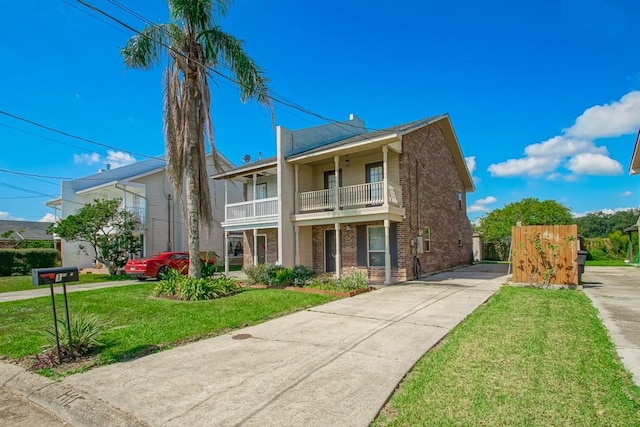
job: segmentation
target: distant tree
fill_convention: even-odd
[[[81,246],[80,250],[90,256],[95,256],[95,259],[107,267],[109,274],[113,275],[126,264],[130,253],[138,252],[140,248],[139,239],[134,234],[140,223],[139,219],[134,213],[120,208],[121,199],[101,200],[96,200],[92,203],[86,204],[74,215],[70,215],[49,226],[47,232],[56,235],[65,240],[72,242],[76,241],[87,243],[93,251],[93,255],[88,252],[86,246]]]
[[[640,214],[640,209],[627,209],[629,210],[619,211],[611,214],[600,211],[596,212],[592,212],[577,218],[575,220],[578,225],[578,230],[580,235],[586,238],[603,237],[607,237],[612,233],[617,230],[621,231],[630,226],[635,224]]]
[[[214,135],[210,108],[211,100],[209,81],[219,72],[230,73],[238,87],[241,101],[256,100],[264,105],[271,106],[266,79],[258,65],[246,54],[242,41],[223,31],[218,22],[228,13],[232,0],[168,0],[170,22],[165,24],[151,24],[130,39],[121,52],[127,67],[146,70],[157,64],[166,62],[164,81],[164,129],[167,166],[166,171],[177,195],[182,193],[183,182],[186,188],[186,202],[189,257],[189,276],[199,278],[201,274],[199,239],[200,224],[206,227],[213,223],[205,153],[207,140],[215,159],[217,155],[214,144]]]
[[[517,202],[506,204],[502,209],[496,209],[488,213],[480,219],[478,230],[483,233],[485,242],[500,242],[511,236],[511,228],[520,222],[522,226],[535,225],[563,225],[575,223],[568,208],[560,203],[552,200],[539,201],[537,198],[527,198]]]

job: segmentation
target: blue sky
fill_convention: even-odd
[[[635,0],[622,0],[426,1],[328,0],[322,2],[237,0],[221,26],[244,41],[246,50],[265,70],[274,94],[331,119],[346,120],[351,112],[364,119],[367,127],[379,129],[448,111],[476,183],[476,192],[468,195],[469,216],[473,220],[490,210],[527,197],[558,200],[576,213],[640,206],[640,177],[627,175],[640,117],[640,4]],[[44,202],[59,195],[60,179],[86,176],[109,164],[113,166],[163,153],[161,66],[151,71],[126,70],[118,52],[132,33],[92,13],[73,0],[1,0],[0,49],[4,65],[0,88],[0,110],[114,147],[108,148],[69,139],[0,114],[0,219],[42,220],[54,212]],[[255,104],[240,104],[237,90],[223,79],[211,85],[217,149],[237,164],[244,154],[269,156],[275,154],[275,138],[269,111]],[[276,124],[293,129],[325,123],[321,120],[293,109],[275,105]],[[155,23],[167,20],[166,3],[160,0],[123,0],[119,1]],[[88,1],[139,29],[144,23],[104,0]]]

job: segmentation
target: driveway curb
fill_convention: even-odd
[[[0,362],[0,385],[14,394],[22,397],[53,414],[62,420],[76,427],[101,425],[106,426],[149,426],[132,415],[112,406],[106,402],[67,384],[62,384],[30,372],[19,366]]]

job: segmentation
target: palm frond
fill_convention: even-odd
[[[233,0],[169,0],[169,9],[172,20],[181,22],[191,32],[197,32],[210,27],[213,23],[218,22],[227,14]]]
[[[165,71],[164,94],[164,125],[166,160],[166,170],[167,176],[173,185],[176,198],[180,196],[182,192],[184,169],[185,124],[181,106],[181,92],[179,74],[179,67],[175,61],[168,65]]]
[[[219,61],[230,69],[238,84],[240,91],[241,102],[245,102],[252,99],[256,99],[260,103],[264,105],[270,106],[271,102],[268,92],[267,86],[268,80],[264,75],[264,71],[247,55],[243,48],[244,42],[223,31],[220,27],[215,26],[199,34],[198,39],[202,41],[205,52],[207,63],[217,64]]]
[[[158,25],[151,25],[144,28],[137,34],[131,37],[125,46],[121,51],[122,56],[127,67],[141,69],[150,69],[160,60],[162,53],[166,46],[170,45],[171,41],[169,37],[171,33],[170,24],[160,24]]]

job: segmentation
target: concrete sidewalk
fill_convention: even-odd
[[[259,425],[264,426],[307,425],[368,426],[398,384],[419,358],[443,338],[449,331],[490,297],[506,281],[505,266],[477,265],[424,279],[387,287],[351,298],[340,300],[214,338],[200,341],[131,361],[102,367],[68,377],[61,382],[40,389],[63,387],[80,397],[64,406],[65,415],[56,410],[57,403],[36,402],[67,421],[70,412],[86,410],[90,403],[113,417],[110,421],[105,418],[96,424],[71,422],[75,425],[118,425],[125,415],[131,417],[128,422],[139,425]],[[8,386],[0,370],[0,385]]]
[[[586,267],[583,277],[583,290],[598,310],[603,323],[609,332],[609,334],[624,365],[632,373],[635,385],[640,385],[640,268],[628,267]]]
[[[50,296],[50,286],[40,286],[33,289],[18,291],[0,293],[0,303],[5,302],[37,298],[45,296]],[[103,282],[86,284],[66,285],[67,293],[79,292],[105,288],[131,285],[145,283],[137,280],[123,280],[121,281]],[[56,295],[61,294],[63,291],[61,286],[56,286],[54,289]]]

